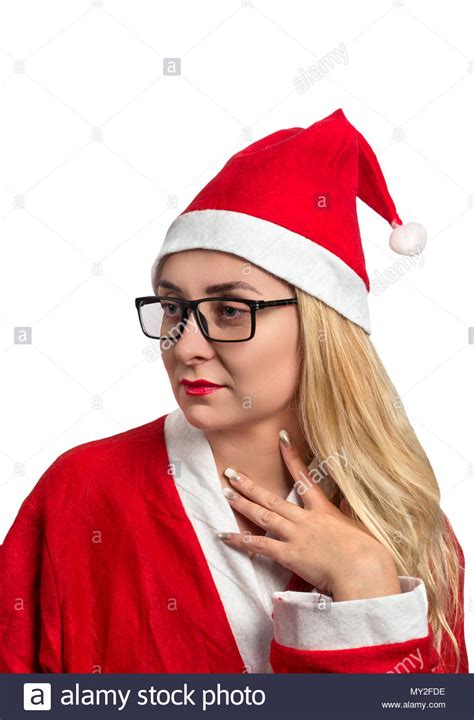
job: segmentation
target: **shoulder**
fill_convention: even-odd
[[[157,419],[141,425],[109,436],[88,441],[68,449],[59,455],[44,472],[26,499],[39,511],[54,504],[60,510],[78,502],[82,497],[86,500],[91,500],[97,492],[112,486],[119,492],[122,486],[135,476],[146,471],[147,467],[155,465],[166,458],[164,427],[167,413]]]

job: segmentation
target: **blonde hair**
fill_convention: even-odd
[[[427,590],[429,614],[436,649],[440,654],[444,631],[450,639],[456,656],[456,673],[460,664],[460,649],[453,631],[463,610],[459,596],[459,572],[457,548],[446,517],[440,507],[440,491],[431,465],[409,421],[395,389],[367,333],[361,328],[318,299],[295,287],[300,315],[300,378],[294,397],[301,429],[316,460],[320,462],[343,449],[348,459],[347,466],[331,464],[328,482],[330,499],[338,502],[345,497],[355,516],[390,553],[396,563],[398,574],[423,578]]]

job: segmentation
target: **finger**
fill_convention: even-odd
[[[224,494],[230,504],[238,511],[250,519],[256,524],[283,538],[288,539],[292,537],[297,527],[294,523],[281,515],[248,499],[239,493],[229,488],[224,488]],[[251,481],[247,481],[249,485],[252,485]],[[230,497],[232,493],[235,497]]]
[[[335,507],[329,500],[318,483],[312,476],[300,456],[296,446],[291,441],[287,432],[283,431],[291,444],[287,446],[280,435],[280,446],[284,459],[291,474],[295,482],[295,486],[298,493],[302,498],[305,508],[310,509],[317,509],[327,511],[334,511]]]
[[[216,535],[226,543],[236,548],[250,553],[263,555],[272,559],[287,567],[286,560],[286,543],[270,538],[265,535],[252,535],[249,533],[239,534],[241,533],[224,532]]]
[[[243,473],[234,471],[233,468],[227,468],[224,473],[235,491],[239,492],[253,502],[278,514],[290,521],[296,523],[300,522],[303,518],[305,512],[303,508],[293,502],[290,502],[276,494],[266,489],[254,482],[247,476]]]

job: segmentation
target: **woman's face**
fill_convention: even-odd
[[[162,349],[162,357],[177,402],[191,424],[204,430],[223,429],[260,420],[286,409],[296,386],[298,375],[298,347],[299,325],[297,304],[260,310],[256,312],[256,333],[250,341],[227,343],[210,341],[199,331],[193,312],[188,317],[185,330],[177,343],[165,343]],[[180,287],[180,292],[159,285],[158,293],[165,296],[192,299],[223,296],[259,300],[290,299],[294,294],[291,286],[254,265],[235,255],[218,251],[196,249],[171,254],[162,263],[160,278]],[[206,395],[190,395],[181,383],[182,379],[193,380],[203,379],[225,386]],[[206,287],[227,282],[246,283],[254,289],[243,288],[206,292]]]

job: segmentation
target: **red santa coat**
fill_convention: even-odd
[[[440,657],[433,647],[425,585],[420,578],[400,577],[402,593],[380,598],[335,602],[277,563],[257,554],[253,559],[215,537],[217,530],[239,531],[233,512],[223,494],[212,452],[204,432],[190,425],[179,407],[171,413],[139,427],[109,437],[81,444],[61,454],[47,469],[24,502],[0,549],[0,672],[112,673],[373,672],[455,672],[454,657],[446,637]],[[461,649],[461,672],[469,672],[462,620],[454,629]],[[287,500],[303,504],[293,489]],[[458,590],[463,601],[463,576]],[[464,557],[458,543],[459,557],[464,567]]]

